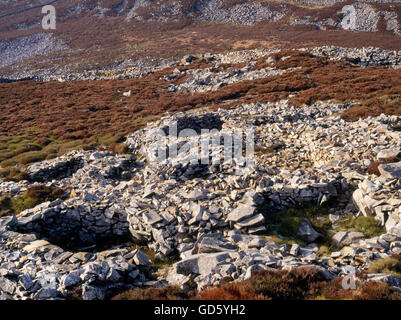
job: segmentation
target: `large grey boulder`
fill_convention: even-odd
[[[255,213],[256,209],[254,206],[246,204],[240,204],[237,208],[232,211],[231,211],[227,217],[228,220],[234,222],[238,222],[245,219],[252,217]]]
[[[234,255],[226,252],[221,253],[197,254],[192,256],[177,263],[173,267],[173,272],[184,275],[197,274],[202,275],[206,275],[211,273],[213,269],[217,267],[220,264],[225,264],[232,259],[233,256]]]
[[[367,237],[363,234],[364,233],[351,231],[352,232],[339,231],[341,232],[337,232],[332,238],[332,241],[336,243],[337,244],[348,245],[352,243],[356,242],[362,239],[366,238]]]
[[[96,286],[89,284],[85,284],[82,288],[82,298],[85,300],[104,300],[105,298],[105,288]]]
[[[393,149],[385,149],[380,151],[377,155],[377,160],[380,161],[384,161],[388,159],[391,159],[397,157],[400,153],[400,149],[395,148]]]
[[[47,300],[56,298],[58,296],[58,292],[56,289],[50,288],[42,288],[34,295],[34,299],[37,300]]]
[[[81,278],[80,277],[79,272],[72,272],[63,277],[61,283],[64,287],[69,288],[70,288],[80,283],[81,282]]]
[[[401,222],[399,216],[395,214],[390,214],[385,224],[385,227],[388,233],[392,235],[397,236],[401,235]]]
[[[265,223],[265,219],[263,215],[262,214],[258,214],[249,218],[248,218],[234,224],[240,228],[246,228],[257,227],[262,225]]]
[[[382,177],[389,180],[394,179],[400,179],[401,177],[401,161],[399,162],[386,164],[382,164],[378,166],[378,169]]]
[[[164,219],[153,210],[148,210],[143,213],[143,218],[146,223],[150,225],[156,224],[157,223],[163,220]]]
[[[300,238],[308,243],[310,243],[321,237],[321,234],[314,230],[309,221],[305,219],[299,223],[298,228],[297,234]]]
[[[381,204],[381,202],[371,198],[370,196],[364,194],[362,190],[360,189],[356,189],[358,190],[355,190],[352,196],[353,201],[354,203],[362,213],[365,216],[375,216],[375,207]]]
[[[27,273],[23,275],[22,275],[20,279],[19,278],[19,283],[25,290],[29,290],[34,284],[31,276]]]
[[[134,261],[136,265],[140,266],[151,267],[152,263],[145,253],[144,253],[139,249],[138,249],[135,254],[133,258]]]
[[[16,225],[17,225],[18,221],[16,217],[14,216],[8,216],[10,217],[1,218],[0,221],[0,231],[8,228],[13,227]]]
[[[0,291],[4,292],[2,293],[7,293],[12,295],[15,292],[16,288],[16,284],[10,280],[4,277],[0,277]]]
[[[236,250],[238,247],[230,242],[219,234],[208,234],[210,235],[205,235],[200,238],[195,244],[192,254],[205,253],[210,253],[223,252],[229,250]]]

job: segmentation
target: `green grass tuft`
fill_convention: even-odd
[[[344,219],[337,222],[340,230],[347,231],[356,231],[361,232],[368,237],[373,237],[378,236],[386,232],[385,227],[382,227],[378,221],[373,217],[369,217],[361,216],[356,218],[352,215],[350,215]]]
[[[384,273],[393,275],[399,277],[401,277],[401,256],[399,255],[392,255],[392,256],[374,261],[368,268],[368,272],[371,273]]]
[[[31,187],[26,191],[15,197],[7,194],[0,196],[0,216],[7,216],[14,215],[18,214],[23,211],[34,207],[44,202],[49,201],[53,201],[59,198],[65,198],[63,190],[55,188],[51,188],[43,185],[40,185]]]
[[[266,222],[268,230],[268,235],[272,236],[280,243],[290,244],[295,243],[305,245],[306,243],[299,238],[297,234],[299,223],[305,219],[309,220],[314,229],[318,232],[322,234],[322,238],[316,241],[319,243],[325,244],[330,242],[330,236],[329,231],[331,227],[331,223],[328,217],[327,209],[316,206],[309,206],[311,207],[299,208],[293,208],[273,213],[267,214]]]

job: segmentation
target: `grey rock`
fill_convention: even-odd
[[[379,161],[383,161],[389,159],[395,158],[399,155],[401,150],[399,148],[397,149],[389,149],[381,150],[377,155],[377,160]]]
[[[12,295],[16,289],[16,284],[8,279],[0,276],[0,289],[3,293],[7,293]]]
[[[9,217],[5,217],[0,219],[0,231],[2,228],[9,227],[14,227],[18,222],[17,218],[15,216],[11,216]]]
[[[297,256],[299,252],[300,248],[301,247],[297,244],[292,244],[290,251],[290,254],[294,256]]]
[[[262,225],[265,223],[265,219],[263,215],[262,214],[258,214],[254,216],[249,218],[244,219],[234,224],[240,228],[246,228],[257,227]]]
[[[338,232],[332,237],[332,241],[338,244],[347,245],[358,241],[365,238],[367,237],[362,233],[360,232],[355,232],[353,231],[349,232],[345,232],[341,231],[342,232]]]
[[[34,295],[34,299],[39,300],[46,300],[50,299],[55,298],[58,296],[58,293],[56,289],[48,288],[42,288]]]
[[[266,266],[259,264],[254,264],[250,266],[249,266],[246,271],[244,278],[244,280],[246,280],[252,277],[257,271],[266,270]]]
[[[153,264],[152,263],[145,253],[144,253],[139,249],[138,249],[135,254],[133,258],[134,261],[136,265],[140,266],[149,267]]]
[[[81,278],[80,277],[79,272],[71,272],[62,279],[61,283],[64,287],[69,288],[73,287],[81,282]]]
[[[20,283],[25,290],[29,290],[34,284],[32,278],[29,274],[23,274],[19,280]]]
[[[255,214],[256,208],[253,206],[248,205],[244,204],[240,204],[238,207],[231,212],[230,213],[227,217],[227,218],[229,221],[238,222],[247,218],[249,218],[253,216]]]
[[[378,166],[379,171],[382,177],[383,177],[390,180],[391,179],[400,179],[401,177],[401,160],[400,162],[387,164],[382,164]]]
[[[229,253],[212,253],[208,254],[198,254],[194,255],[175,264],[173,267],[176,273],[184,275],[196,274],[200,274],[205,275],[210,274],[212,271],[218,264],[223,263],[223,264],[227,262],[227,260],[231,260],[231,257]]]
[[[304,220],[299,223],[297,234],[300,238],[309,243],[310,243],[321,237],[321,234],[319,233],[315,230],[313,228],[308,220]]]
[[[205,253],[223,252],[229,250],[235,250],[239,247],[229,242],[225,239],[221,237],[221,235],[216,234],[212,234],[210,235],[206,235],[201,237],[195,244],[192,254]]]
[[[256,238],[255,238],[249,242],[247,246],[249,247],[247,248],[260,248],[265,246],[266,242],[264,239],[258,237]]]
[[[104,300],[106,295],[105,288],[89,284],[86,284],[82,286],[82,298],[85,300]]]

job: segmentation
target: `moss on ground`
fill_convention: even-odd
[[[313,228],[318,232],[322,234],[322,237],[315,242],[325,244],[330,242],[330,233],[331,223],[328,217],[328,213],[326,208],[315,206],[309,206],[311,207],[299,208],[293,208],[273,213],[267,214],[266,223],[267,223],[268,233],[274,240],[280,243],[290,244],[297,243],[303,245],[307,244],[303,240],[299,238],[297,234],[299,223],[306,219],[310,222]]]
[[[392,255],[392,256],[374,261],[373,263],[369,265],[368,270],[369,273],[384,273],[393,275],[399,277],[401,277],[401,255]]]
[[[386,232],[385,227],[381,226],[379,222],[373,217],[366,217],[364,216],[356,217],[351,214],[336,222],[337,226],[338,226],[337,231],[356,231],[361,232],[368,237],[373,237],[378,236]]]
[[[306,242],[299,238],[297,234],[299,223],[306,219],[310,222],[313,228],[323,236],[315,241],[321,245],[320,249],[317,254],[323,256],[339,249],[338,245],[331,241],[331,237],[338,231],[355,231],[362,232],[365,236],[370,237],[378,236],[386,232],[385,228],[381,226],[379,222],[372,217],[356,217],[352,214],[344,216],[342,220],[336,221],[334,230],[329,217],[327,209],[316,206],[302,208],[295,208],[267,214],[266,222],[268,230],[268,234],[276,243],[291,245],[295,243],[306,246]]]
[[[89,138],[68,140],[62,140],[52,137],[20,136],[9,137],[5,136],[0,136],[0,178],[11,181],[17,181],[26,179],[26,176],[22,174],[27,166],[33,163],[45,160],[49,160],[67,153],[71,151],[80,149],[87,150],[94,150],[100,147],[108,148],[117,153],[125,153],[127,150],[126,145],[122,143],[124,137],[120,135],[109,135],[95,135]]]
[[[51,188],[43,185],[38,185],[30,188],[16,197],[6,194],[0,196],[0,217],[5,216],[15,215],[23,211],[34,207],[44,202],[49,201],[53,201],[59,198],[65,198],[65,194],[63,190],[55,188]]]

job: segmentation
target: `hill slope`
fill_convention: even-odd
[[[344,2],[307,0],[298,2],[270,1],[187,0],[173,1],[128,0],[54,1],[57,14],[57,30],[45,32],[41,27],[42,16],[40,6],[52,1],[0,1],[0,51],[2,59],[0,66],[0,77],[16,78],[95,69],[138,66],[138,60],[153,64],[163,58],[169,59],[191,53],[218,52],[262,47],[281,48],[331,44],[351,47],[374,46],[390,49],[401,49],[400,32],[401,6],[400,1],[361,2],[349,1]]]

